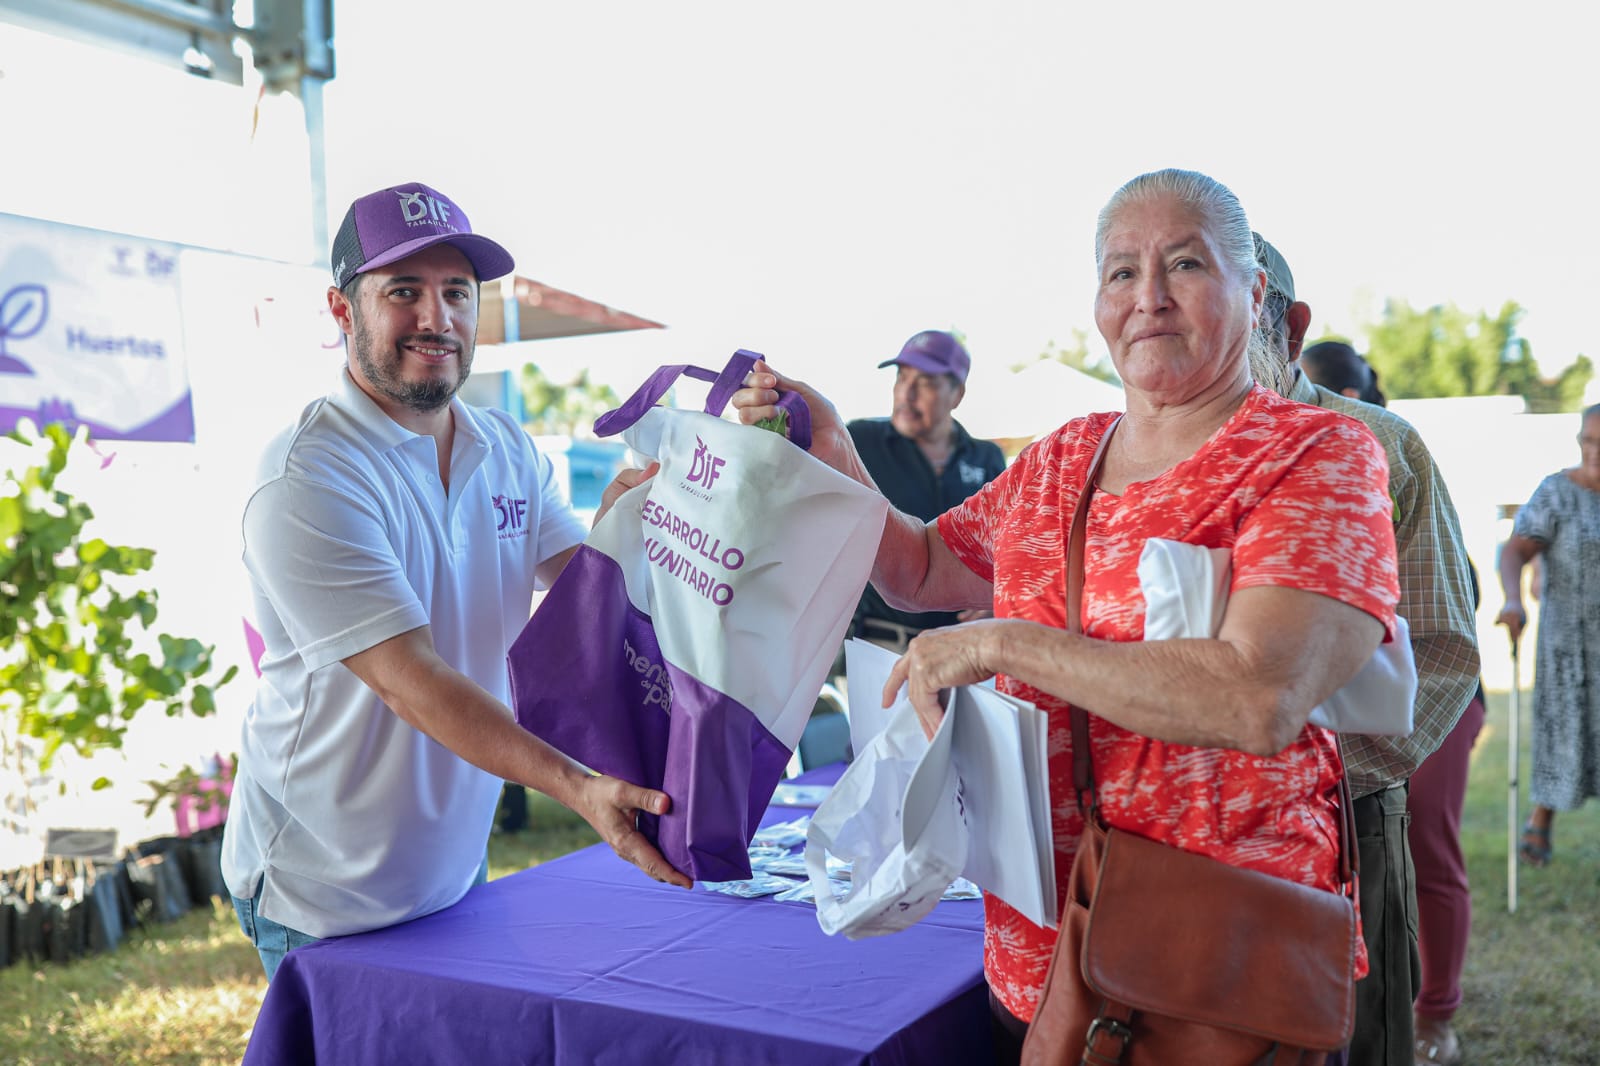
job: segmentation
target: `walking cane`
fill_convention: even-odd
[[[1518,636],[1512,635],[1511,642],[1512,683],[1510,694],[1508,736],[1508,914],[1515,914],[1517,906],[1519,851],[1519,837],[1518,798],[1520,691],[1519,645]]]

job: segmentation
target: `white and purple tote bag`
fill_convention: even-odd
[[[602,437],[621,432],[633,451],[662,464],[656,476],[624,494],[594,527],[512,646],[508,658],[514,707],[521,725],[590,769],[668,793],[673,803],[667,816],[640,815],[640,827],[674,866],[698,881],[749,878],[748,843],[806,725],[872,566],[888,509],[882,497],[809,455],[810,417],[799,396],[785,395],[790,437],[718,418],[758,356],[740,349],[720,374],[691,366],[662,366],[624,405],[595,422]],[[655,406],[680,375],[713,382],[704,413]]]

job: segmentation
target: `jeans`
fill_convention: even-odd
[[[232,902],[242,930],[256,947],[269,982],[273,979],[280,964],[289,950],[315,942],[318,938],[282,925],[256,913],[255,898],[240,898],[233,895]]]
[[[255,899],[230,896],[242,930],[256,947],[269,982],[273,979],[286,954],[295,948],[316,942],[319,938],[285,926],[257,913]],[[481,863],[473,883],[473,887],[486,883],[488,879],[487,854]]]
[[[1360,862],[1358,884],[1362,930],[1369,956],[1369,975],[1357,983],[1355,1030],[1346,1054],[1349,1066],[1414,1066],[1413,1005],[1418,986],[1420,963],[1417,944],[1417,905],[1413,865],[1408,840],[1407,790],[1398,786],[1354,801]]]

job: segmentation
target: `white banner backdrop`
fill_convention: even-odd
[[[179,287],[180,245],[0,214],[0,432],[12,429],[20,418],[87,425],[93,438],[103,440],[193,441],[194,426]]]
[[[174,831],[173,813],[163,805],[151,819],[142,812],[149,781],[170,778],[181,766],[199,767],[213,754],[237,751],[240,724],[255,682],[244,624],[251,600],[240,556],[240,517],[263,446],[273,435],[289,426],[305,404],[330,391],[345,360],[340,332],[327,307],[328,273],[326,267],[290,264],[186,246],[161,245],[162,252],[176,247],[176,304],[188,374],[179,383],[186,409],[192,392],[191,428],[182,438],[130,437],[101,431],[105,416],[88,414],[78,377],[58,375],[80,421],[91,423],[97,455],[74,454],[57,485],[92,507],[95,515],[86,532],[112,543],[155,549],[154,567],[138,578],[139,587],[159,590],[159,616],[152,631],[194,637],[214,646],[219,669],[236,665],[241,676],[217,690],[219,713],[210,718],[139,715],[121,749],[85,762],[64,755],[60,780],[74,782],[66,795],[41,789],[34,826],[115,827],[125,843]],[[36,232],[26,282],[18,278],[17,220],[0,214],[0,297],[24,284],[43,286],[49,306],[31,306],[39,297],[30,290],[10,297],[0,320],[11,324],[4,340],[5,358],[25,364],[30,372],[0,371],[0,432],[15,422],[16,409],[38,422],[39,337],[60,325],[57,292],[72,269],[64,252],[80,234],[119,243],[113,234],[40,223],[31,226],[47,235],[48,257],[39,252]],[[13,443],[0,438],[0,472],[25,463]],[[92,792],[87,783],[102,774],[116,783],[110,788]],[[123,332],[144,335],[147,327],[121,319]],[[152,242],[130,241],[124,246],[144,250]],[[34,862],[42,833],[25,858]],[[34,389],[19,403],[20,388]],[[55,274],[37,269],[46,260]],[[0,868],[7,847],[0,839]]]

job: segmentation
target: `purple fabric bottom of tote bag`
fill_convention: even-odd
[[[581,544],[507,655],[514,708],[521,726],[594,771],[667,792],[673,803],[666,816],[641,815],[640,828],[671,864],[695,880],[724,881],[751,877],[747,845],[792,753],[745,706],[663,660],[650,618],[630,603],[620,565],[604,553]],[[715,640],[719,635],[708,633],[695,638]]]

